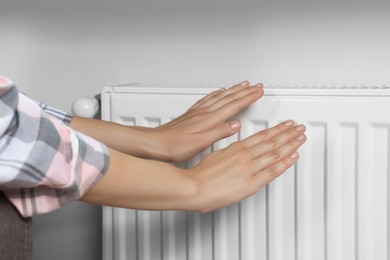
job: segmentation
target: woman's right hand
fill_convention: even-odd
[[[214,152],[210,154],[196,166],[190,169],[182,169],[160,161],[142,159],[125,154],[109,148],[110,154],[110,165],[104,177],[89,191],[81,199],[86,202],[109,206],[148,210],[180,210],[206,212],[227,206],[240,201],[253,194],[284,172],[296,162],[298,158],[296,151],[306,140],[304,125],[294,126],[293,121],[288,121],[274,127],[255,134],[243,140],[236,142],[225,148]]]
[[[199,212],[207,212],[236,203],[255,193],[284,172],[289,168],[297,161],[298,157],[297,149],[306,141],[305,130],[305,125],[300,125],[294,126],[294,122],[290,120],[276,126],[257,133],[243,140],[233,143],[226,148],[216,151],[208,156],[196,166],[189,170],[189,175],[197,184],[197,194],[193,203],[193,208]]]

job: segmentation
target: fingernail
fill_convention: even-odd
[[[292,159],[296,159],[294,158],[298,157],[298,153],[296,151],[290,155],[291,160]]]
[[[257,83],[259,84],[254,85],[254,87],[258,88],[262,88],[260,89],[264,88],[264,85],[261,83]]]
[[[236,129],[239,128],[240,124],[238,121],[233,121],[230,125],[232,129]]]
[[[304,126],[303,125],[299,125],[294,128],[299,131],[300,131],[304,130]]]
[[[288,127],[292,125],[293,125],[294,121],[292,120],[287,120],[289,121],[285,121],[284,124],[284,125]]]
[[[225,90],[225,88],[223,87],[218,90],[221,91]]]
[[[257,92],[263,92],[264,90],[264,88],[262,84],[257,84],[253,86],[254,90],[255,88]]]
[[[301,141],[306,137],[304,135],[300,135],[296,137],[296,140]]]
[[[244,82],[240,83],[240,85],[246,87],[244,86],[249,86],[249,82],[247,81],[242,81]]]

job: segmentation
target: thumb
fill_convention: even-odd
[[[233,121],[221,124],[214,128],[210,131],[205,131],[204,134],[205,135],[203,140],[207,141],[209,144],[207,145],[211,145],[216,142],[220,140],[228,137],[236,133],[240,130],[241,126],[241,125],[240,121],[236,120]]]

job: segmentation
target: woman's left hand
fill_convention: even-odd
[[[157,149],[165,152],[165,158],[159,158],[167,161],[178,162],[187,160],[206,149],[218,140],[228,137],[238,132],[241,126],[240,122],[236,120],[232,121],[227,121],[232,117],[262,97],[264,93],[262,84],[257,84],[251,87],[248,80],[227,89],[222,88],[209,94],[197,102],[185,113],[179,117],[168,123],[153,129],[152,137]]]

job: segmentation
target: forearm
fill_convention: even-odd
[[[185,175],[185,171],[166,163],[156,161],[141,159],[118,152],[114,150],[110,149],[110,165],[108,170],[104,177],[87,194],[83,196],[81,200],[87,202],[102,205],[127,208],[135,209],[154,210],[195,210],[190,202],[195,196],[197,192],[196,182]]]
[[[240,201],[253,194],[284,172],[295,163],[298,158],[297,150],[306,140],[304,125],[293,127],[293,121],[288,121],[269,129],[262,131],[210,154],[196,166],[190,169],[180,169],[166,163],[133,157],[110,149],[110,165],[106,174],[82,199],[84,201],[104,205],[128,208],[150,210],[181,210],[205,212],[227,206]]]
[[[155,136],[154,131],[152,128],[133,126],[127,126],[105,121],[87,118],[84,118],[75,116],[70,123],[70,127],[103,143],[112,149],[131,155],[143,158],[166,160],[168,157],[165,151],[158,146],[158,142],[154,140]]]

